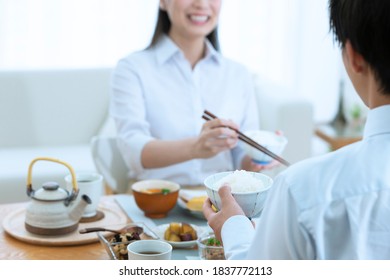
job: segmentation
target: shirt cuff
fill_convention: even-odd
[[[252,242],[254,236],[255,230],[252,223],[246,216],[241,215],[237,215],[229,218],[224,224],[221,231],[221,235],[226,259],[233,260],[233,259],[238,260],[246,259],[246,256]],[[239,228],[241,230],[236,230]]]
[[[145,170],[141,162],[141,154],[145,144],[155,139],[153,137],[146,135],[137,134],[128,139],[118,138],[118,145],[121,152],[124,160],[126,164],[129,169],[129,173],[131,178],[136,178]]]

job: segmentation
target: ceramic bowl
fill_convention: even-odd
[[[272,185],[274,180],[268,176],[260,173],[252,172],[247,172],[252,176],[261,181],[264,187],[257,191],[237,192],[232,191],[233,196],[248,218],[252,218],[258,216],[261,212],[264,206],[265,201],[267,197],[268,192]],[[224,172],[218,173],[211,175],[205,179],[204,184],[206,187],[206,191],[212,203],[216,208],[217,210],[220,209],[221,204],[221,200],[218,191],[219,186],[216,186],[219,180],[228,175],[233,173],[235,171],[230,171],[228,172]],[[244,187],[245,181],[242,187]],[[238,182],[239,184],[239,177]]]
[[[179,184],[170,181],[164,180],[145,180],[136,182],[132,186],[132,190],[137,206],[144,212],[145,216],[152,218],[162,218],[166,217],[169,211],[173,209],[177,202],[180,188]],[[158,189],[166,190],[162,192],[153,192]]]
[[[259,144],[263,146],[275,154],[280,156],[284,150],[288,142],[287,138],[283,135],[279,135],[274,132],[263,130],[252,130],[244,133],[247,136]],[[269,156],[264,153],[245,143],[242,143],[242,146],[248,156],[249,155],[252,159],[252,160],[258,164],[265,165],[270,163],[273,159]]]
[[[118,230],[123,231],[123,234],[119,234],[106,232],[97,232],[98,237],[101,244],[104,248],[109,256],[111,260],[127,260],[128,258],[127,245],[138,240],[157,240],[160,238],[151,229],[147,227],[144,223],[139,222],[137,223],[132,223],[124,225],[108,225],[104,228],[114,229]],[[137,237],[136,239],[130,238],[126,234],[126,232],[133,232],[135,227],[142,228],[142,233],[138,235],[139,239]],[[133,238],[134,236],[129,235]]]
[[[206,232],[206,233],[198,237],[197,244],[200,259],[203,260],[225,260],[224,250],[221,244],[217,241],[216,240],[214,233]]]

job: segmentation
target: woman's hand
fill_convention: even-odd
[[[269,164],[263,165],[258,164],[253,161],[249,156],[245,156],[242,161],[241,166],[241,168],[247,171],[258,172],[264,170],[268,170],[272,169],[281,165],[281,163],[280,162],[276,160],[272,160]],[[283,133],[281,130],[277,130],[276,132],[275,130],[275,134],[279,135],[283,135]]]
[[[268,170],[272,169],[281,165],[282,164],[278,161],[274,160],[269,163],[270,164],[262,165],[258,164],[253,161],[249,156],[245,156],[242,161],[241,168],[247,171],[258,172],[264,170]]]
[[[237,145],[238,139],[238,134],[234,130],[229,128],[230,127],[238,130],[238,127],[233,121],[221,119],[215,119],[205,122],[203,126],[199,136],[194,143],[193,148],[193,158],[209,158],[216,155],[222,151],[229,150],[233,148]]]

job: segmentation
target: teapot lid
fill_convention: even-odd
[[[59,184],[56,182],[47,182],[42,185],[42,188],[41,188],[34,192],[33,198],[40,200],[48,201],[52,201],[65,200],[68,196],[69,195],[67,191],[61,188],[59,188]]]

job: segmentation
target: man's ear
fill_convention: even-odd
[[[159,6],[161,10],[165,11],[166,9],[166,5],[165,0],[160,0],[159,2]]]
[[[350,69],[356,73],[356,74],[361,73],[366,70],[368,65],[367,63],[361,54],[356,51],[349,40],[347,40],[344,48],[345,54],[349,64],[350,64]]]

